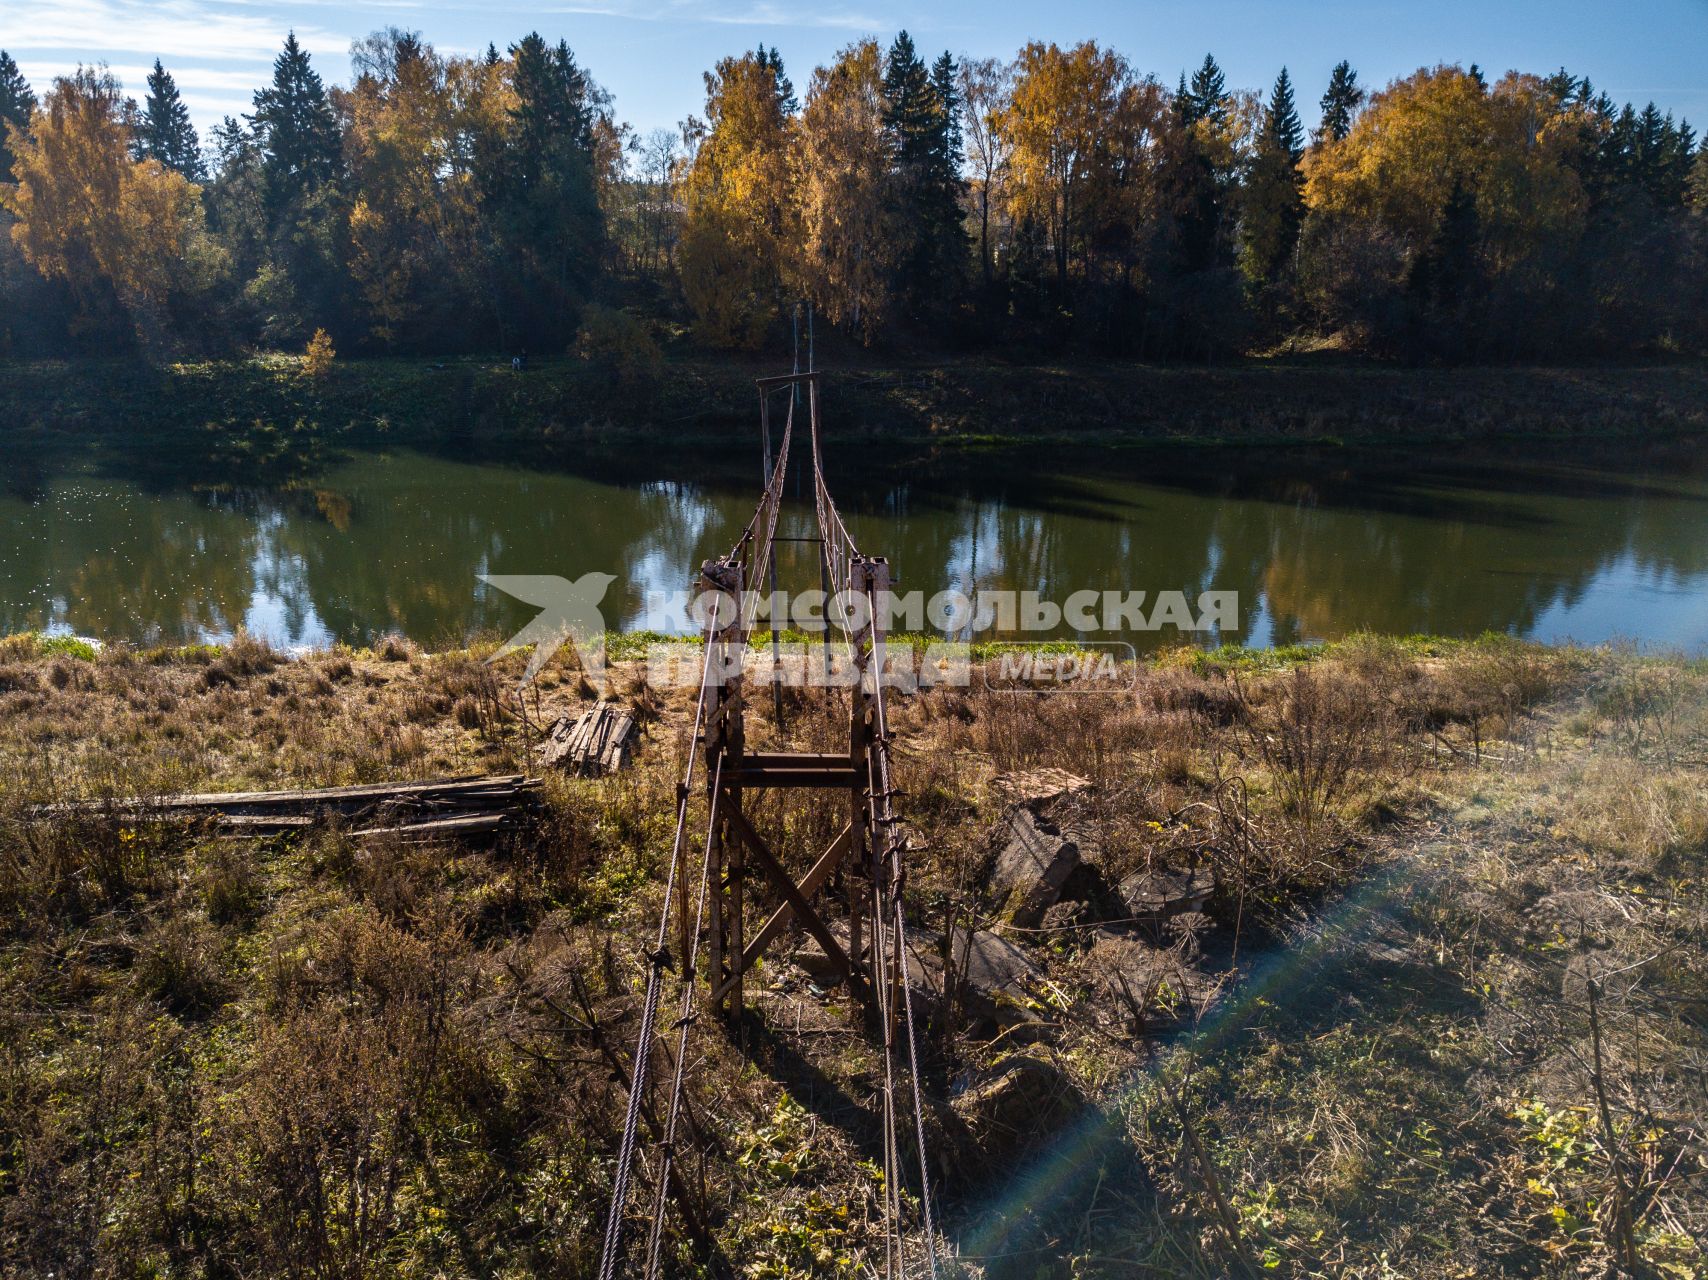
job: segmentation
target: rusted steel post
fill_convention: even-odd
[[[725,938],[733,982],[730,990],[728,1013],[739,1025],[744,1013],[744,927],[746,856],[746,844],[740,838],[728,840],[732,816],[741,815],[743,788],[738,780],[726,783],[724,807],[729,812],[720,819],[720,838],[725,840],[729,854],[727,896],[728,926]],[[725,778],[737,772],[745,750],[744,722],[739,706],[730,721],[725,750]],[[747,1047],[743,1030],[741,1047]]]
[[[713,693],[706,745],[706,774],[710,815],[710,891],[715,899],[710,917],[710,971],[707,980],[716,991],[740,970],[741,940],[740,926],[742,858],[739,843],[729,840],[727,808],[740,803],[740,788],[729,783],[739,768],[744,732],[740,659],[744,642],[741,603],[744,568],[738,559],[707,562],[703,575],[723,597],[732,609],[731,616],[711,634],[706,661],[711,664]],[[730,1003],[727,1007],[739,1014],[742,987],[739,982],[728,988]],[[720,1012],[727,1006],[714,1002]]]
[[[866,656],[863,646],[863,629],[853,634],[852,654],[855,682],[850,691],[850,756],[855,780],[850,795],[855,874],[849,886],[848,900],[853,953],[858,957],[864,949],[860,935],[866,895],[875,883],[876,833],[870,822],[873,772],[871,700],[865,677]],[[864,559],[851,561],[845,586],[848,600],[861,599],[869,587]],[[874,986],[882,980],[881,961],[874,944],[881,933],[878,920],[873,919],[873,947],[867,969]]]

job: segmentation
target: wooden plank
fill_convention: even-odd
[[[825,789],[852,789],[856,784],[856,772],[845,761],[840,767],[739,769],[728,778],[729,784],[758,789],[786,787]]]
[[[162,798],[167,807],[210,807],[275,805],[279,806],[395,800],[438,794],[453,796],[459,792],[519,788],[527,782],[524,775],[514,774],[399,784],[367,784],[350,787],[239,793],[206,793]]]
[[[799,885],[800,893],[809,900],[827,881],[846,855],[851,843],[852,825],[846,825],[821,855]],[[776,909],[742,953],[742,969],[750,968],[768,946],[795,916],[793,904],[786,899]],[[723,995],[725,991],[721,988],[713,993],[714,1002]]]
[[[737,768],[851,767],[850,756],[846,753],[750,752],[743,755],[737,763]]]
[[[480,813],[432,819],[424,821],[362,829],[350,833],[352,837],[361,838],[385,835],[406,835],[426,837],[438,835],[464,834],[499,830],[510,816],[505,813]]]
[[[616,772],[628,764],[631,741],[636,730],[636,720],[614,702],[601,701],[572,722],[564,716],[553,726],[542,749],[542,766],[549,768],[563,768],[583,775],[598,776]]]
[[[41,816],[82,812],[151,812],[163,810],[304,808],[318,806],[334,807],[433,797],[453,799],[466,793],[499,792],[518,793],[537,785],[519,774],[452,779],[420,783],[367,784],[345,787],[292,790],[185,794],[154,797],[133,797],[71,801],[39,807],[31,812]]]
[[[821,374],[817,371],[770,376],[756,379],[756,384],[759,388],[768,390],[775,387],[799,383],[816,383]]]
[[[837,940],[739,809],[732,806],[725,813],[731,828],[738,835],[777,889],[790,904],[803,925],[815,938],[852,988],[863,998],[866,992],[866,983]],[[734,972],[738,977],[745,969],[745,953]]]

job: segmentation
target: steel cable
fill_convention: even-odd
[[[599,1273],[600,1280],[612,1280],[621,1261],[622,1217],[628,1197],[640,1111],[662,983],[661,973],[667,958],[666,944],[696,760],[695,746],[701,734],[711,682],[717,613],[708,622],[690,751],[679,793],[677,821],[655,949],[651,957],[624,1124]],[[722,774],[721,758],[714,774],[691,957],[684,957],[684,990],[678,1049],[647,1258],[647,1276],[655,1275],[682,1091],[688,1023],[708,879],[712,836],[717,819],[717,796]],[[763,524],[766,531],[758,563],[760,576],[771,550],[791,441],[793,410],[791,405],[777,462],[760,504],[725,561],[737,559],[745,543],[751,549],[757,528]],[[731,647],[740,652],[750,634],[753,618],[746,607],[753,593],[737,602],[739,624]],[[729,653],[719,650],[721,679]]]

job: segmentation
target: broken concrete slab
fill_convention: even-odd
[[[999,1030],[1037,1017],[1031,1010],[1032,987],[1044,976],[1040,967],[1019,947],[991,931],[955,932],[953,954],[957,1006],[988,1026]],[[939,1007],[945,984],[942,936],[927,930],[909,930],[907,968],[919,1011],[928,1014]],[[791,958],[815,983],[828,988],[838,983],[837,971],[821,947],[810,938],[795,949]],[[847,946],[846,926],[839,921],[829,927],[843,947]]]
[[[1164,867],[1154,867],[1137,872],[1123,879],[1118,886],[1118,893],[1129,917],[1137,921],[1159,922],[1170,916],[1200,912],[1216,888],[1216,878],[1208,866],[1201,866],[1188,870],[1175,870]]]
[[[974,931],[970,933],[957,931],[954,940],[954,959],[956,972],[962,982],[987,997],[1016,1000],[1028,997],[1030,985],[1042,977],[1042,970],[1014,943],[991,931]]]
[[[1037,927],[1050,906],[1054,904],[1082,861],[1080,830],[1041,814],[1028,806],[1018,805],[1009,810],[999,831],[999,843],[987,882],[990,893],[1010,922],[1023,927]]]
[[[1094,932],[1095,941],[1080,963],[1082,973],[1092,988],[1101,989],[1108,998],[1097,1006],[1102,1014],[1134,1031],[1175,1026],[1208,1008],[1221,990],[1221,981],[1193,966],[1178,948],[1162,947],[1143,941],[1127,932],[1103,927]]]

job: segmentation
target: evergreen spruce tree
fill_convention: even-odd
[[[1286,154],[1295,166],[1303,155],[1304,145],[1303,128],[1296,108],[1293,89],[1288,71],[1283,67],[1275,83],[1265,115],[1264,130],[1266,140]]]
[[[1603,181],[1608,188],[1615,188],[1634,184],[1638,181],[1637,152],[1638,127],[1636,111],[1628,102],[1610,123],[1601,143],[1598,165]]]
[[[774,79],[779,111],[785,117],[793,115],[799,110],[799,104],[794,94],[793,87],[785,72],[779,50],[774,45],[768,52],[762,43],[755,49],[756,57],[761,64],[769,67]]]
[[[604,252],[605,232],[597,197],[592,150],[597,113],[592,84],[563,40],[551,46],[537,33],[531,33],[512,47],[513,127],[510,142],[489,182],[499,248],[499,270],[511,297],[505,311],[515,318],[519,330],[512,335],[523,348],[559,349],[572,333]]]
[[[931,260],[938,280],[934,295],[941,299],[953,292],[968,266],[971,244],[963,204],[965,184],[961,176],[961,104],[959,86],[959,67],[946,49],[932,66],[931,79],[933,115],[926,168],[926,210],[931,242]]]
[[[1220,264],[1222,245],[1221,228],[1223,193],[1210,158],[1193,130],[1200,121],[1217,118],[1211,112],[1226,112],[1221,99],[1224,87],[1223,76],[1209,54],[1189,83],[1183,72],[1173,96],[1173,115],[1179,134],[1165,166],[1163,182],[1172,192],[1172,202],[1176,209],[1177,251],[1181,270],[1189,275]]]
[[[1189,88],[1191,121],[1207,120],[1217,127],[1224,125],[1229,115],[1224,75],[1212,55],[1207,53],[1198,71],[1194,73]]]
[[[1660,111],[1651,101],[1637,116],[1632,145],[1631,169],[1635,182],[1659,202],[1663,185],[1667,143],[1667,128]]]
[[[928,69],[905,30],[897,35],[886,58],[883,88],[885,130],[891,160],[897,272],[894,293],[906,313],[917,319],[925,318],[955,293],[954,282],[965,270],[970,242],[964,227],[960,202],[958,96],[955,61],[946,52]]]
[[[513,149],[517,163],[516,175],[524,186],[538,186],[554,155],[564,145],[585,152],[591,145],[592,114],[589,109],[587,80],[564,41],[550,47],[538,33],[531,33],[514,47],[513,87],[518,102],[511,112],[517,128]]]
[[[1676,126],[1670,113],[1664,116],[1652,101],[1637,115],[1625,141],[1630,150],[1627,162],[1627,171],[1632,182],[1643,190],[1658,208],[1675,209],[1685,204],[1694,144],[1694,132],[1687,123]]]
[[[932,66],[932,86],[936,95],[943,126],[939,131],[939,145],[933,161],[948,171],[958,171],[962,144],[959,68],[949,52],[945,50]]]
[[[907,170],[922,166],[928,157],[934,114],[930,73],[918,55],[909,34],[904,30],[897,35],[886,58],[883,91],[885,100],[884,123],[890,138],[893,159],[900,169]]]
[[[1685,119],[1670,131],[1664,165],[1664,187],[1665,203],[1672,208],[1682,207],[1689,203],[1692,173],[1695,159],[1695,131]]]
[[[1350,131],[1354,117],[1365,96],[1362,88],[1358,85],[1356,73],[1348,61],[1342,60],[1332,71],[1329,85],[1321,100],[1322,118],[1318,133],[1318,140],[1336,142],[1345,138]]]
[[[1460,180],[1456,179],[1446,202],[1440,223],[1431,239],[1413,262],[1408,283],[1422,328],[1420,344],[1447,358],[1460,359],[1470,354],[1479,334],[1473,313],[1484,292],[1480,265],[1481,227],[1473,192]]]
[[[1304,148],[1303,128],[1298,116],[1289,74],[1284,67],[1277,78],[1268,104],[1247,189],[1241,266],[1249,284],[1262,291],[1277,284],[1291,260],[1303,218],[1303,179],[1298,167]]]
[[[1563,66],[1542,79],[1542,86],[1554,100],[1557,108],[1561,109],[1574,102],[1587,101],[1588,79],[1581,81]]]
[[[340,141],[338,129],[321,78],[312,67],[309,54],[301,47],[292,31],[275,63],[272,86],[256,92],[251,120],[259,139],[270,197],[276,206],[309,194],[335,176],[339,162]]]
[[[1182,134],[1165,168],[1164,184],[1173,190],[1172,202],[1176,210],[1176,246],[1180,268],[1187,274],[1228,266],[1239,246],[1226,234],[1229,225],[1225,220],[1229,199],[1234,194],[1235,174],[1217,166],[1214,153],[1194,129],[1201,122],[1218,131],[1227,124],[1230,108],[1223,74],[1212,55],[1208,54],[1189,81],[1183,76],[1174,98],[1174,116]]]
[[[152,159],[196,182],[204,181],[205,175],[199,140],[173,78],[157,58],[147,80],[148,94],[139,120],[135,149],[139,159]]]
[[[22,130],[27,129],[37,105],[36,97],[10,54],[0,49],[0,182],[10,181],[12,159],[7,143],[6,126],[10,125]]]

